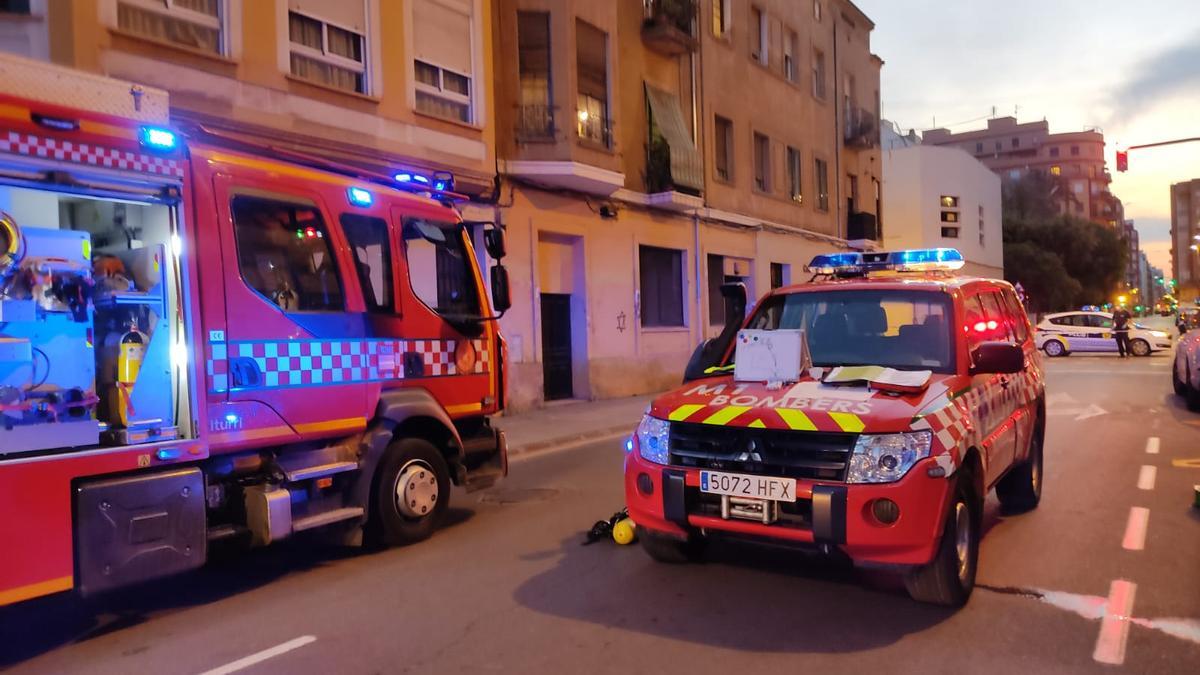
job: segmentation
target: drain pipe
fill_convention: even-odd
[[[834,123],[834,132],[835,150],[834,154],[835,172],[833,183],[835,191],[836,208],[834,211],[836,215],[835,231],[841,239],[848,240],[848,221],[843,215],[844,202],[841,198],[842,178],[840,163],[842,153],[843,139],[841,131],[842,119],[847,112],[843,110],[839,115],[839,106],[841,105],[840,86],[842,76],[839,66],[838,17],[835,13],[831,18],[833,34],[833,46],[832,53],[833,61],[835,98],[834,103],[835,118]]]

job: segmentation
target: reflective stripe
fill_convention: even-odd
[[[725,425],[750,408],[743,406],[729,406],[719,410],[703,420],[703,423],[715,425]]]
[[[766,428],[766,426],[761,419],[755,419],[746,426],[754,428]]]
[[[864,430],[865,425],[861,419],[856,415],[849,413],[832,412],[828,414],[838,426],[845,432],[857,433]]]
[[[801,411],[792,409],[776,409],[777,413],[790,429],[794,430],[813,431],[817,431],[817,427],[813,423],[806,414]]]
[[[681,421],[686,419],[705,406],[698,404],[687,404],[679,407],[673,411],[668,416],[668,420],[673,421]]]

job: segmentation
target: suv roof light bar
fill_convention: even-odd
[[[941,271],[949,272],[961,269],[965,264],[964,256],[955,248],[932,248],[930,249],[913,249],[885,252],[844,252],[818,255],[813,258],[807,267],[808,272],[818,275],[851,276],[863,275],[873,271],[893,271],[908,272]]]

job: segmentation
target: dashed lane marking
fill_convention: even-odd
[[[299,637],[211,670],[205,672],[201,675],[227,675],[244,669],[309,644],[316,641],[316,637],[309,635]]]
[[[1146,442],[1145,451],[1148,454],[1159,454],[1160,448],[1160,437],[1149,437]]]
[[[1124,663],[1130,623],[1136,589],[1136,583],[1119,579],[1112,582],[1093,657],[1096,662],[1114,665],[1120,665]]]
[[[1122,547],[1127,550],[1139,551],[1144,549],[1150,511],[1143,507],[1131,507],[1123,540]]]
[[[1185,468],[1200,469],[1200,458],[1195,459],[1178,459],[1172,461],[1172,466],[1179,468]]]
[[[1149,491],[1154,489],[1156,478],[1157,467],[1152,465],[1143,465],[1140,470],[1137,485],[1138,489]]]

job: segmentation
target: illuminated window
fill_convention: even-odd
[[[944,222],[955,223],[959,222],[959,216],[958,212],[954,211],[941,211],[941,221]]]
[[[941,206],[945,208],[958,208],[958,196],[947,196],[943,195],[940,199]]]
[[[1050,167],[1050,174],[1054,176],[1060,176],[1062,172],[1061,167],[1056,165]]]

